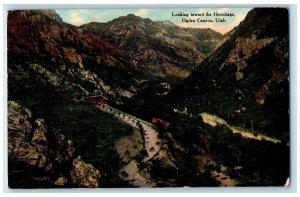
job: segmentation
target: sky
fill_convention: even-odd
[[[133,14],[140,17],[144,18],[148,18],[154,21],[161,21],[168,20],[181,27],[202,28],[210,28],[219,32],[223,34],[229,31],[239,24],[243,20],[247,14],[252,8],[170,8],[148,9],[138,8],[140,9],[109,9],[104,8],[100,9],[59,9],[55,11],[62,17],[63,21],[77,26],[91,22],[107,22],[112,20],[121,16],[125,16],[129,14]],[[214,12],[222,13],[233,14],[231,17],[227,16],[220,16],[216,18],[225,18],[226,22],[215,22],[216,16],[213,16]],[[191,16],[191,13],[198,14],[204,13],[205,16]],[[176,15],[180,15],[180,13],[188,14],[188,16],[174,16]],[[205,20],[209,19],[214,22],[203,22]],[[196,21],[199,17],[202,21],[201,23]],[[185,22],[190,20],[188,19],[195,20],[195,22]],[[213,15],[211,16],[206,16],[207,12]],[[187,21],[182,21],[183,17]]]

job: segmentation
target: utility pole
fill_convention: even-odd
[[[251,124],[252,134],[253,132],[253,121],[251,119]]]

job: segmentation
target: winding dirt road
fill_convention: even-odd
[[[151,159],[158,153],[160,149],[158,135],[157,131],[154,129],[154,125],[148,122],[128,114],[112,107],[106,104],[105,105],[99,106],[95,106],[102,111],[112,114],[113,116],[117,118],[121,121],[135,128],[142,129],[143,131],[144,140],[145,144],[144,145],[148,155],[148,157],[145,157],[143,161],[147,161]],[[141,124],[142,128],[138,125]]]

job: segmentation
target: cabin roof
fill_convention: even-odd
[[[95,95],[97,96],[92,96],[86,97],[86,99],[93,98],[99,98],[107,100],[109,99],[102,95]]]

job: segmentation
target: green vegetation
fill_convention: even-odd
[[[121,106],[119,106],[119,108],[125,111],[142,119],[146,120],[150,122],[152,118],[153,117],[157,116],[158,117],[161,115],[164,110],[163,106],[164,106],[162,102],[164,102],[164,95],[158,95],[157,93],[160,89],[159,90],[158,85],[163,81],[155,80],[157,81],[150,82],[144,85],[145,87],[140,90],[136,95],[129,99],[125,100],[125,105]]]
[[[211,145],[210,151],[219,163],[225,165],[228,169],[231,178],[238,180],[238,185],[243,186],[252,186],[283,185],[289,176],[289,148],[286,144],[263,141],[253,140],[242,138],[241,134],[233,134],[226,126],[217,126],[215,129],[205,125],[199,125],[199,133],[203,132],[207,133]]]
[[[170,129],[166,129],[159,125],[156,127],[163,144],[167,147],[166,151],[175,159],[174,162],[175,166],[167,166],[164,160],[154,160],[151,166],[150,170],[152,177],[158,185],[160,187],[182,187],[186,186],[193,187],[207,187],[218,186],[218,181],[212,178],[209,170],[204,173],[199,173],[199,166],[198,162],[194,158],[194,156],[199,153],[198,151],[193,148],[195,143],[196,143],[198,139],[194,138],[196,141],[193,141],[193,135],[189,132],[194,125],[196,119],[189,119],[188,117],[186,122],[181,121],[176,124],[171,125],[175,126]],[[185,147],[182,149],[178,149],[178,142]],[[176,137],[175,142],[171,136]]]
[[[203,170],[207,172],[220,169],[222,165],[226,166],[230,178],[237,180],[237,185],[242,186],[252,186],[283,185],[289,176],[289,146],[283,143],[276,143],[243,138],[240,134],[233,134],[231,130],[226,126],[220,126],[212,127],[204,123],[199,119],[187,117],[182,115],[177,118],[177,121],[172,130],[172,133],[175,139],[183,145],[189,152],[189,156],[204,155],[210,155],[211,159],[215,161],[214,165],[207,166]]]
[[[42,81],[38,78],[30,77],[21,81],[16,80],[11,77],[9,81],[9,89],[8,100],[15,100],[24,106],[32,110],[35,119],[38,118],[43,118],[52,127],[58,130],[68,138],[72,140],[77,153],[82,156],[87,163],[90,163],[100,171],[101,175],[100,182],[102,187],[124,187],[129,185],[118,178],[118,170],[121,164],[121,161],[117,153],[114,149],[114,141],[120,137],[130,135],[132,134],[132,128],[119,122],[118,120],[107,114],[97,109],[93,106],[78,104],[68,101],[65,95],[67,93],[61,85],[60,88],[56,88],[47,83]]]
[[[52,126],[61,130],[61,132],[73,141],[77,151],[81,154],[86,161],[92,163],[101,173],[101,187],[107,187],[116,186],[121,187],[118,177],[118,171],[121,166],[121,161],[117,153],[114,148],[114,143],[117,138],[127,136],[132,134],[132,128],[126,125],[120,123],[120,122],[109,115],[100,111],[93,106],[79,105],[73,105],[68,104],[64,105],[60,105],[50,108],[53,113],[49,116],[45,115]]]

